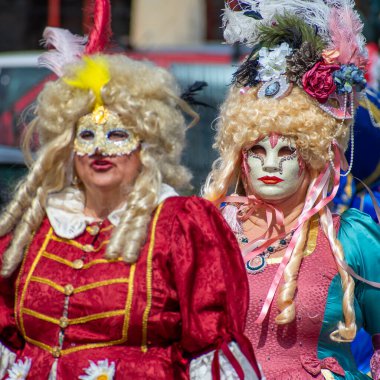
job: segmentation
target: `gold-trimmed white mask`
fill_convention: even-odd
[[[98,106],[92,113],[84,116],[79,119],[74,146],[74,151],[79,155],[92,155],[96,152],[105,156],[130,154],[137,149],[140,144],[139,139],[129,130],[123,124],[119,116],[115,113],[102,106]]]

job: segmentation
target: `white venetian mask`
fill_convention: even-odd
[[[297,152],[294,139],[276,135],[270,135],[255,144],[245,152],[245,157],[247,169],[247,178],[249,182],[248,187],[255,195],[264,200],[275,201],[287,198],[295,193],[299,188],[305,176],[304,163]]]

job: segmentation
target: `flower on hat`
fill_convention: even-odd
[[[302,84],[305,91],[311,96],[321,103],[325,103],[328,99],[330,95],[336,91],[336,86],[332,73],[341,67],[338,65],[324,65],[320,60],[312,69],[305,73],[302,79]]]
[[[333,77],[337,88],[337,93],[341,95],[350,93],[354,90],[360,92],[365,88],[367,82],[364,76],[364,72],[355,65],[350,63],[349,65],[342,65],[339,70],[333,73]]]
[[[322,57],[323,59],[325,64],[335,64],[339,63],[337,61],[340,55],[340,53],[338,50],[334,49],[329,49],[331,50],[324,50],[322,53]]]
[[[266,47],[264,47],[259,50],[259,56],[258,60],[260,65],[256,79],[266,82],[279,77],[286,72],[287,63],[285,58],[292,53],[292,50],[286,42],[282,42],[279,46],[270,49]]]
[[[311,69],[320,59],[320,53],[314,45],[307,41],[303,42],[300,48],[295,50],[293,54],[286,59],[287,63],[287,67],[286,74],[287,78],[290,82],[295,83],[301,87],[302,87],[302,79],[303,75]]]
[[[113,380],[115,373],[115,362],[108,363],[108,359],[98,361],[96,364],[93,361],[89,360],[90,366],[84,369],[86,374],[79,377],[80,380]]]

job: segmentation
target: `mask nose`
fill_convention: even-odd
[[[98,129],[94,142],[94,154],[102,155],[106,155],[107,151],[106,146],[106,137],[103,131],[99,131]]]
[[[277,152],[267,152],[267,154],[264,160],[263,170],[270,173],[278,172],[280,171],[279,162],[279,158],[277,154]]]

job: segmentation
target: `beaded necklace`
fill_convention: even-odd
[[[288,246],[291,240],[295,230],[292,230],[284,237],[280,239],[276,242],[270,246],[269,246],[262,252],[250,260],[246,262],[246,269],[249,274],[256,274],[264,271],[267,265],[267,260],[270,255]],[[239,242],[243,244],[248,244],[248,239],[245,235],[241,234],[238,238]]]

